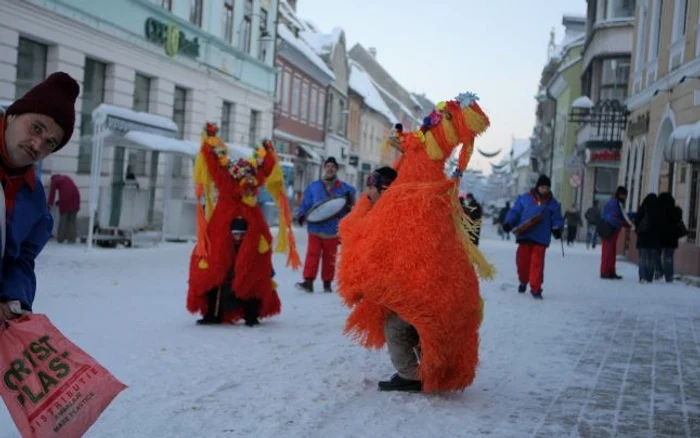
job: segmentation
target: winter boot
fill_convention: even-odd
[[[536,291],[534,290],[531,291],[531,294],[534,299],[541,300],[543,299],[542,295],[542,291],[541,289]]]
[[[527,283],[521,283],[518,288],[518,292],[521,293],[525,293],[527,289]]]
[[[325,282],[324,283],[324,292],[327,293],[332,293],[333,291],[332,287],[332,283],[329,281]]]
[[[219,293],[218,289],[214,289],[208,293],[208,298],[207,296],[208,304],[208,308],[206,313],[203,318],[197,321],[197,325],[214,325],[222,323],[221,317],[216,315],[218,312],[217,305],[218,305],[217,301],[219,297],[218,294]]]
[[[210,315],[206,315],[204,318],[197,320],[196,324],[201,325],[217,325],[222,323],[221,319]]]
[[[313,287],[313,279],[306,279],[302,282],[298,283],[296,283],[296,287],[299,289],[304,291],[308,293],[312,293],[314,292]]]
[[[392,391],[415,392],[422,392],[422,382],[418,381],[405,379],[401,377],[397,374],[394,374],[390,380],[386,381],[381,381],[377,384],[380,391]]]
[[[245,326],[252,327],[260,324],[258,319],[259,313],[259,305],[260,301],[256,299],[245,301],[244,308],[244,314]]]

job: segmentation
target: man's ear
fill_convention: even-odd
[[[10,123],[17,118],[17,115],[13,114],[12,115],[8,115],[6,118],[8,124]]]

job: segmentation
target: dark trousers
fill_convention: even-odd
[[[59,219],[59,226],[58,230],[57,241],[60,243],[67,241],[70,243],[75,243],[77,236],[77,212],[73,212],[61,213]]]
[[[571,225],[567,226],[567,244],[571,245],[572,244],[573,244],[576,238],[577,232],[577,226],[575,225]]]
[[[659,279],[665,276],[666,282],[672,282],[674,277],[674,260],[675,248],[662,248],[657,254],[655,258],[654,268],[655,272],[655,278]]]
[[[659,249],[639,248],[638,250],[639,256],[639,260],[638,264],[639,270],[639,279],[644,281],[651,282],[654,280],[654,271],[655,273],[657,259],[659,258]]]

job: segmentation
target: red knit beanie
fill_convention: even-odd
[[[64,131],[64,136],[56,150],[61,149],[70,139],[73,133],[75,122],[75,103],[80,91],[78,83],[70,76],[63,72],[57,72],[52,74],[7,108],[6,115],[18,115],[28,113],[42,114],[52,118]]]

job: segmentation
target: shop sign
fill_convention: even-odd
[[[616,149],[600,150],[596,150],[586,149],[586,164],[593,162],[619,162],[621,158],[621,152]]]
[[[631,138],[637,136],[643,135],[648,133],[649,129],[649,111],[639,115],[633,120],[629,122],[627,130],[627,135]]]
[[[159,21],[150,16],[145,23],[145,35],[148,40],[154,43],[164,46],[164,51],[168,56],[173,57],[177,54],[180,54],[195,58],[199,57],[200,51],[200,46],[198,38],[187,39],[184,34],[175,23],[167,24]]]

